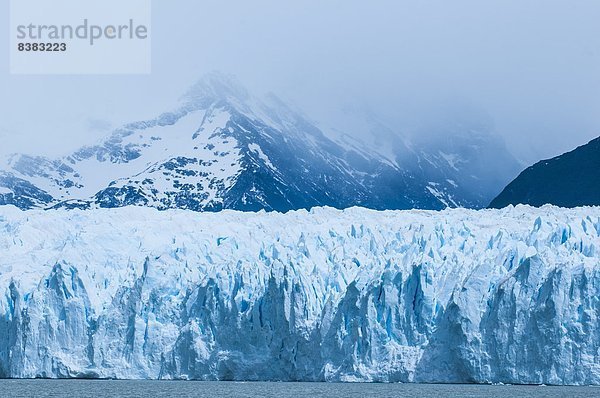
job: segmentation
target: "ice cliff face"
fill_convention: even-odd
[[[391,211],[379,212],[355,208],[343,211],[324,208],[286,213],[196,213],[178,210],[161,212],[143,207],[89,211],[20,211],[13,207],[0,208],[0,377],[86,377],[266,380],[332,380],[600,384],[600,208],[563,209],[519,207],[500,210]]]

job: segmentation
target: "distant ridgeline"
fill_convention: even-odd
[[[587,144],[560,156],[547,160],[541,161],[525,170],[512,182],[506,187],[500,195],[491,202],[490,208],[501,208],[511,204],[527,204],[535,206],[541,206],[545,204],[551,204],[563,207],[572,207],[600,205],[600,138],[596,138]]]

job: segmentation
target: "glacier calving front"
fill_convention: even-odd
[[[379,212],[355,208],[342,211],[326,208],[286,213],[241,213],[230,211],[214,214],[134,208],[88,211],[23,211],[0,206],[0,377],[85,377],[254,380],[309,380],[600,384],[600,208],[563,209],[519,207],[500,210],[393,211]]]

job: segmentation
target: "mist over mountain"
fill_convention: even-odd
[[[342,207],[361,206],[376,209],[439,209],[447,207],[484,207],[517,172],[518,165],[501,140],[488,126],[476,123],[448,124],[435,139],[421,140],[403,136],[379,120],[376,114],[355,113],[349,119],[355,134],[343,127],[323,129],[273,95],[259,100],[231,76],[216,72],[207,75],[187,91],[176,108],[153,119],[126,124],[95,145],[86,146],[64,157],[56,159],[27,155],[13,155],[8,158],[0,179],[0,203],[16,205],[21,208],[106,208],[133,205],[162,209],[177,208],[199,211],[217,211],[222,209],[283,211],[320,206]]]
[[[0,30],[0,85],[0,108],[3,112],[0,122],[0,155],[17,152],[41,154],[55,158],[105,136],[97,127],[111,125],[114,129],[133,120],[148,120],[171,108],[174,101],[201,75],[214,69],[237,75],[254,93],[273,91],[320,121],[319,111],[328,114],[344,101],[366,103],[393,129],[403,131],[408,119],[431,121],[440,118],[435,103],[469,102],[487,111],[494,122],[494,129],[506,142],[510,151],[524,165],[554,157],[596,137],[600,120],[600,51],[599,3],[592,0],[573,2],[549,0],[486,2],[470,0],[420,2],[400,0],[380,0],[375,3],[308,0],[294,3],[271,0],[216,2],[177,0],[153,2],[152,75],[22,76],[9,74],[9,29]],[[10,15],[8,1],[0,5],[1,15]]]

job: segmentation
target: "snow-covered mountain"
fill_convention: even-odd
[[[0,204],[13,204],[23,209],[38,208],[108,208],[134,205],[166,209],[173,208],[216,211],[223,209],[284,211],[325,205],[340,208],[360,206],[376,209],[405,209],[412,208],[439,209],[450,206],[484,207],[513,176],[517,163],[490,133],[465,129],[446,142],[414,146],[373,118],[367,118],[362,142],[338,129],[336,134],[325,133],[307,118],[294,111],[273,96],[260,100],[251,95],[231,77],[214,73],[207,76],[190,89],[174,112],[164,113],[155,119],[128,124],[113,132],[111,136],[95,145],[82,148],[60,159],[23,155],[11,155],[0,174]],[[481,167],[489,153],[502,159],[506,168],[493,169]],[[369,145],[372,136],[377,138],[374,145]]]
[[[0,207],[0,292],[0,377],[94,377],[234,380],[339,380],[600,384],[600,208],[510,207],[502,210],[376,211],[354,208],[342,211],[326,208],[280,213],[224,212],[200,214],[181,210],[159,211],[145,208],[23,212],[12,206]]]

